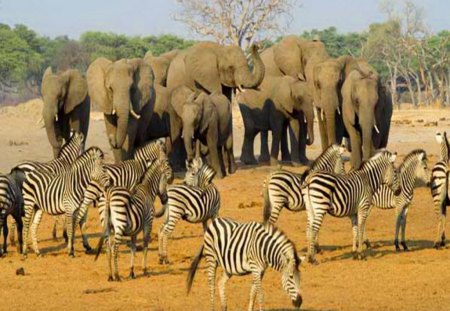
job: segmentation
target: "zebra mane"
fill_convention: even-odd
[[[427,160],[427,155],[425,150],[421,149],[416,149],[412,151],[407,155],[405,157],[399,168],[399,171],[402,172],[411,162],[416,160],[418,155],[420,154],[424,154],[424,158],[423,159]]]
[[[83,134],[77,132],[73,134],[69,139],[62,147],[59,151],[57,157],[57,158],[61,158],[61,157],[66,155],[67,151],[76,141],[76,139],[79,139],[79,143],[81,143],[83,140]]]
[[[93,146],[88,149],[81,155],[76,158],[71,167],[72,168],[76,168],[77,164],[81,162],[85,161],[85,159],[91,157],[95,157],[101,160],[105,159],[104,158],[104,154],[102,150],[99,147]]]
[[[159,159],[155,159],[147,162],[146,169],[144,173],[141,177],[141,178],[137,184],[138,185],[143,183],[154,173],[157,168],[159,164]]]
[[[156,156],[158,156],[160,151],[162,151],[166,153],[166,149],[164,144],[161,140],[157,139],[152,141],[151,141],[137,148],[134,153],[134,159],[137,160],[141,160],[143,161],[152,159]]]
[[[369,163],[376,161],[379,159],[384,156],[387,156],[391,154],[392,153],[385,149],[382,149],[377,152],[377,153],[367,160],[362,162],[360,167],[359,170],[363,169],[364,168],[369,165]],[[353,171],[355,171],[354,169]]]
[[[312,170],[317,170],[317,166],[321,163],[322,159],[327,156],[339,151],[340,146],[336,144],[332,144],[323,151],[315,160],[312,164],[310,168]]]
[[[300,258],[298,256],[296,247],[294,242],[280,229],[276,227],[272,224],[268,222],[264,224],[263,225],[266,233],[267,233],[274,239],[281,239],[284,245],[285,244],[290,244],[293,249],[295,262],[297,269],[301,262]]]

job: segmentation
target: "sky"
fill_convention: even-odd
[[[174,21],[172,16],[179,6],[174,0],[29,0],[0,0],[0,23],[5,23],[11,25],[24,24],[42,35],[53,37],[60,35],[67,35],[75,40],[84,32],[89,30],[106,31],[130,35],[157,35],[171,33],[187,38],[195,38],[182,23]],[[376,22],[382,22],[385,18],[379,8],[380,0],[298,0],[302,4],[292,12],[293,20],[286,32],[298,34],[306,30],[326,28],[333,25],[341,32],[361,31],[367,29],[370,24]],[[433,32],[445,29],[450,29],[450,0],[415,0],[426,12],[426,22]]]

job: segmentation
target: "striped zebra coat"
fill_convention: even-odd
[[[186,177],[185,180],[186,184],[169,186],[167,194],[169,198],[161,210],[156,213],[156,218],[165,215],[165,221],[159,231],[159,259],[161,264],[166,264],[169,262],[167,256],[167,242],[168,238],[173,231],[177,222],[181,219],[185,220],[191,223],[202,223],[205,231],[208,219],[214,219],[218,216],[218,212],[220,207],[220,195],[218,190],[212,182],[216,172],[207,164],[202,162],[201,158],[195,158],[187,167]]]
[[[327,213],[335,217],[350,217],[352,222],[353,236],[353,246],[354,258],[364,259],[363,246],[363,240],[365,232],[365,223],[371,208],[372,202],[372,197],[382,183],[386,183],[392,186],[394,173],[394,162],[397,155],[386,151],[382,151],[374,156],[366,162],[357,170],[352,171],[348,174],[340,175],[327,172],[315,172],[307,176],[302,187],[306,204],[308,223],[307,237],[308,239],[308,260],[316,264],[315,255],[315,249],[316,237],[318,233],[325,215]],[[386,180],[388,175],[390,180]]]
[[[104,232],[98,243],[96,260],[100,253],[104,238],[108,238],[109,274],[108,281],[120,281],[118,270],[118,248],[122,240],[123,236],[131,236],[131,266],[129,278],[135,278],[134,269],[134,260],[136,249],[136,241],[138,233],[142,231],[144,236],[144,252],[143,267],[144,275],[147,275],[147,254],[154,215],[154,202],[158,194],[163,202],[167,199],[167,195],[166,191],[167,181],[173,179],[173,173],[167,158],[162,157],[152,161],[143,176],[141,180],[132,191],[123,187],[112,186],[107,188],[99,201],[99,207],[100,219],[104,228]],[[114,274],[111,265],[111,259],[114,259]]]
[[[34,252],[39,255],[40,253],[37,240],[37,231],[43,212],[52,215],[58,215],[65,214],[68,234],[68,251],[70,256],[74,256],[73,244],[74,230],[74,224],[83,201],[86,189],[94,177],[101,181],[104,186],[108,185],[109,179],[106,174],[103,167],[103,153],[98,147],[91,147],[87,151],[77,158],[68,171],[58,175],[51,174],[47,172],[33,171],[28,174],[23,186],[23,194],[25,215],[24,220],[24,233],[23,231],[24,244],[23,255],[27,256],[27,242],[28,232],[31,224],[31,232]]]
[[[23,198],[21,190],[23,181],[25,177],[22,171],[14,168],[10,173],[6,175],[0,174],[0,228],[3,228],[4,241],[2,249],[2,254],[0,251],[0,257],[3,253],[7,253],[7,243],[8,231],[7,218],[10,214],[17,224],[18,235],[19,237],[18,250],[21,254],[23,245],[22,235],[23,221],[22,223],[23,209]]]
[[[450,204],[450,169],[449,171],[450,144],[448,140],[446,132],[436,134],[436,139],[440,146],[440,160],[432,167],[431,182],[431,193],[433,198],[434,206],[438,221],[437,228],[437,234],[434,245],[436,249],[443,247],[446,243],[445,229],[446,223],[446,214],[447,208]]]
[[[298,269],[300,262],[294,245],[285,235],[270,224],[263,225],[256,222],[240,223],[233,220],[219,217],[211,222],[204,235],[204,243],[191,265],[187,280],[188,292],[190,291],[200,260],[205,257],[207,266],[208,280],[210,291],[211,310],[214,310],[215,282],[216,269],[219,265],[223,270],[223,275],[219,283],[219,291],[222,310],[227,310],[225,287],[230,276],[251,274],[253,279],[248,310],[252,310],[256,294],[261,311],[263,306],[262,278],[267,267],[270,267],[281,273],[281,280],[282,286],[289,296],[294,306],[299,308],[303,300],[299,290],[300,284],[300,273]]]
[[[71,135],[69,140],[64,144],[56,158],[50,161],[44,163],[35,161],[26,161],[22,162],[12,169],[15,170],[19,170],[26,174],[35,170],[44,171],[53,174],[60,174],[69,169],[70,166],[81,153],[84,148],[84,134],[76,132]],[[63,223],[63,228],[65,228],[63,216],[55,216],[52,235],[55,241],[57,239],[56,228],[58,223]],[[14,234],[15,226],[14,222],[11,227],[12,234],[11,234],[10,239],[12,246],[15,242],[15,238]],[[90,248],[87,240],[87,235],[83,234],[83,244],[87,250]],[[64,231],[65,238],[67,238],[66,232]],[[83,233],[84,228],[80,228]]]
[[[302,177],[294,173],[284,170],[277,170],[269,175],[263,186],[264,210],[263,216],[265,222],[275,224],[282,209],[286,208],[291,211],[295,212],[305,210],[306,207],[303,199],[303,195],[301,191]],[[341,174],[345,173],[342,155],[344,148],[334,144],[326,149],[314,162],[310,168],[311,172],[324,171],[333,172],[337,174]]]
[[[414,195],[414,186],[417,181],[421,181],[426,184],[429,184],[430,180],[430,173],[427,164],[427,156],[425,151],[420,148],[409,153],[404,159],[397,171],[398,187],[393,187],[383,184],[376,192],[373,198],[372,205],[382,209],[396,209],[397,219],[395,229],[395,236],[394,243],[397,251],[400,250],[398,236],[401,229],[401,244],[404,250],[408,250],[405,239],[406,219],[409,207]],[[394,191],[393,189],[398,189],[398,191]]]

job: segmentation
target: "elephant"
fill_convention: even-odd
[[[346,76],[347,76],[354,60],[352,56],[342,56],[338,58],[330,58],[314,65],[313,72],[314,105],[317,110],[318,121],[321,139],[322,150],[326,150],[328,146],[336,143],[340,143],[345,133],[345,130],[341,113],[342,105],[341,88]]]
[[[167,86],[167,79],[168,71],[171,61],[177,56],[180,51],[176,49],[171,51],[164,53],[158,56],[153,56],[152,52],[150,51],[147,52],[144,57],[144,61],[149,64],[152,68],[154,73],[155,79],[155,85]]]
[[[228,161],[228,172],[231,174],[236,171],[236,165],[233,153],[232,121],[231,114],[231,102],[222,94],[218,94],[214,93],[210,95],[204,92],[196,93],[185,86],[180,86],[172,92],[170,108],[170,127],[172,140],[176,140],[179,137],[183,139],[188,161],[192,161],[195,156],[194,145],[194,141],[197,140],[207,147],[209,163],[216,172],[218,178],[222,178],[226,175],[224,161],[222,153],[222,147]]]
[[[307,144],[312,144],[314,140],[314,130],[313,132],[314,120],[313,96],[306,82],[297,79],[289,76],[277,77],[272,77],[266,76],[259,90],[248,90],[238,95],[238,101],[244,122],[245,131],[241,157],[241,161],[247,164],[252,164],[256,163],[253,148],[255,135],[261,131],[261,137],[265,137],[261,143],[261,158],[265,161],[265,154],[268,154],[267,135],[262,133],[272,130],[272,144],[270,156],[270,162],[272,166],[278,163],[279,148],[283,133],[286,133],[287,125],[289,124],[294,135],[294,144],[292,144],[292,159],[294,163],[302,163],[302,158],[306,158],[305,153],[305,145],[300,149],[301,124],[306,122],[307,134],[303,134],[307,139]]]
[[[273,76],[280,77],[285,76],[289,76],[296,79],[307,82],[310,89],[313,89],[312,81],[313,69],[316,64],[329,58],[324,44],[316,38],[313,40],[307,40],[294,35],[290,35],[285,37],[279,42],[261,53],[261,58],[264,64],[266,77]],[[283,138],[281,142],[282,158],[285,160],[289,159],[286,135],[283,132]],[[301,126],[300,148],[299,152],[303,153],[303,148],[306,144],[306,136],[307,130],[302,121]],[[291,128],[291,145],[296,145],[296,139]],[[305,157],[300,161],[306,164],[309,160]],[[268,140],[264,137],[261,137],[262,140]],[[267,144],[266,141],[261,144]]]
[[[162,86],[156,83],[154,86],[156,98],[153,113],[149,124],[147,130],[147,140],[153,140],[159,138],[166,138],[170,137],[170,120],[168,107],[169,107],[170,96],[169,92],[166,87]],[[170,139],[166,139],[167,150],[171,150],[170,143]]]
[[[67,142],[72,132],[81,132],[84,136],[84,142],[87,136],[89,126],[90,108],[90,100],[86,80],[78,70],[70,69],[60,73],[53,73],[51,67],[47,67],[43,75],[41,89],[44,104],[42,115],[49,142],[53,149],[54,159],[58,156],[62,146],[63,140]]]
[[[379,147],[386,146],[389,133],[390,121],[392,114],[392,101],[389,94],[385,89],[381,87],[378,74],[367,62],[360,60],[357,67],[349,73],[345,80],[341,90],[343,102],[342,107],[344,124],[350,140],[351,148],[351,163],[353,168],[356,169],[360,167],[362,160],[366,161],[374,153],[374,149]],[[377,124],[379,122],[381,131]]]
[[[168,71],[167,86],[171,91],[179,86],[183,85],[188,87],[192,90],[204,91],[208,94],[224,94],[231,102],[231,88],[237,88],[241,89],[248,88],[257,88],[264,78],[264,66],[259,55],[257,45],[252,45],[250,49],[253,65],[253,73],[249,68],[244,52],[237,46],[227,46],[212,42],[205,41],[198,43],[177,55],[172,61]]]
[[[93,103],[99,106],[104,115],[106,130],[109,142],[114,154],[115,162],[133,158],[134,149],[145,142],[149,123],[153,112],[155,100],[154,79],[153,71],[150,65],[138,58],[132,59],[123,59],[113,62],[103,57],[97,59],[91,63],[87,71],[87,79],[89,94]]]

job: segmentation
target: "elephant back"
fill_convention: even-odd
[[[86,76],[88,88],[88,92],[94,107],[98,106],[103,113],[107,114],[111,114],[113,108],[110,102],[107,91],[105,87],[105,76],[106,68],[113,62],[105,58],[101,57],[96,59],[95,61],[91,63],[86,73]]]

